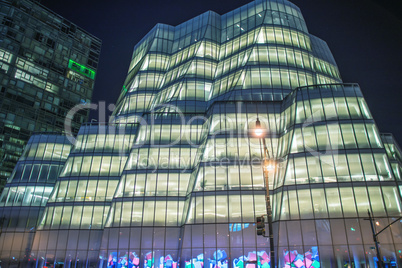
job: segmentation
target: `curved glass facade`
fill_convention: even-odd
[[[0,197],[1,225],[0,248],[2,260],[6,259],[11,261],[10,265],[17,264],[26,265],[29,259],[31,246],[37,229],[37,223],[43,215],[43,212],[53,190],[59,174],[63,167],[72,147],[71,144],[67,138],[58,134],[45,133],[34,135],[30,138],[24,151],[6,185]]]
[[[391,136],[379,133],[358,85],[342,83],[336,64],[325,42],[309,34],[299,9],[290,2],[258,0],[224,15],[208,12],[176,27],[159,24],[136,45],[126,80],[110,123],[82,126],[37,225],[33,241],[26,244],[29,265],[40,267],[82,267],[197,268],[208,267],[271,268],[270,248],[268,238],[256,235],[255,217],[266,214],[263,156],[260,139],[265,139],[270,160],[275,160],[275,168],[267,173],[272,207],[276,267],[376,267],[377,255],[373,247],[370,223],[365,220],[368,210],[372,211],[378,232],[401,215],[400,183],[401,177],[401,151]],[[401,226],[397,222],[378,236],[384,263],[390,266],[401,266]],[[6,265],[19,262],[11,255],[1,255],[2,263]],[[254,135],[257,118],[265,130],[259,138]]]

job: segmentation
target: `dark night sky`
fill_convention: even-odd
[[[300,7],[306,21],[309,32],[321,38],[327,42],[335,57],[344,82],[352,82],[359,83],[374,117],[381,132],[392,132],[400,144],[402,144],[402,120],[401,115],[402,85],[399,80],[402,76],[402,1],[365,0],[323,0],[319,1],[309,0],[294,0],[293,3]],[[209,10],[222,14],[248,3],[248,0],[204,0],[200,1],[186,0],[157,0],[129,1],[117,0],[113,1],[73,0],[66,1],[42,0],[42,4],[103,40],[102,50],[97,75],[93,98],[93,102],[104,101],[111,104],[116,101],[123,84],[131,57],[134,45],[157,23],[163,23],[175,26],[183,22]],[[98,118],[97,112],[93,112],[90,117]]]

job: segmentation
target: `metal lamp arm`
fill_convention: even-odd
[[[401,219],[402,219],[402,217],[400,217],[394,221],[393,222],[389,224],[377,233],[374,235],[377,236],[382,232],[393,224]]]

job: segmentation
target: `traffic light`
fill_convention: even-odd
[[[256,225],[257,235],[261,236],[265,236],[265,224],[264,217],[262,216],[260,217],[256,217]]]

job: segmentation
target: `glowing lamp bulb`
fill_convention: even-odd
[[[263,134],[263,130],[259,128],[255,129],[255,135],[257,136],[261,136]]]
[[[270,164],[266,166],[266,170],[268,170],[269,171],[274,169],[274,166],[271,164]]]

